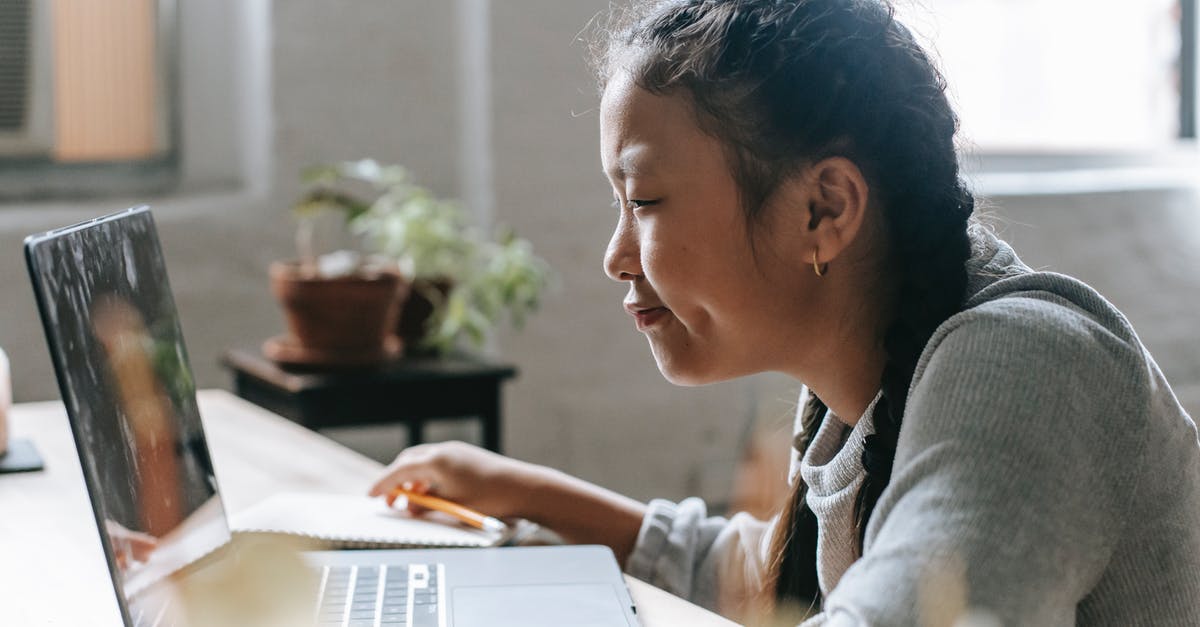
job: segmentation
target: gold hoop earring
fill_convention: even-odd
[[[823,277],[824,273],[817,261],[817,249],[814,249],[812,262],[814,271],[817,277]]]

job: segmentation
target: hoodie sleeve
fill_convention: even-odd
[[[729,518],[708,516],[704,501],[693,497],[677,503],[656,499],[650,503],[634,549],[626,565],[626,572],[631,575],[701,606],[735,620],[745,615],[763,592],[766,567],[766,558],[775,521],[763,521],[743,512]]]

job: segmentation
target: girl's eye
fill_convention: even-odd
[[[646,200],[630,199],[624,204],[631,210],[658,204],[660,200]],[[622,206],[620,199],[614,199],[611,205],[614,209],[620,209]]]

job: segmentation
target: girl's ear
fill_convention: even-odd
[[[852,243],[862,230],[869,201],[870,188],[862,172],[854,162],[844,157],[829,157],[814,164],[805,171],[808,206],[807,234],[813,249],[805,252],[807,258],[816,253],[816,262],[823,265],[835,259]]]

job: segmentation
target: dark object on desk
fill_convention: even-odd
[[[14,438],[9,441],[9,445],[6,453],[0,455],[0,474],[40,471],[44,469],[43,461],[30,439]]]
[[[501,452],[501,384],[518,373],[514,367],[465,356],[415,357],[392,361],[374,368],[358,369],[285,369],[255,351],[234,349],[226,352],[221,362],[233,372],[235,393],[242,398],[283,416],[309,429],[394,423],[407,425],[410,445],[423,443],[425,422],[435,419],[476,418],[483,424],[483,447]]]

